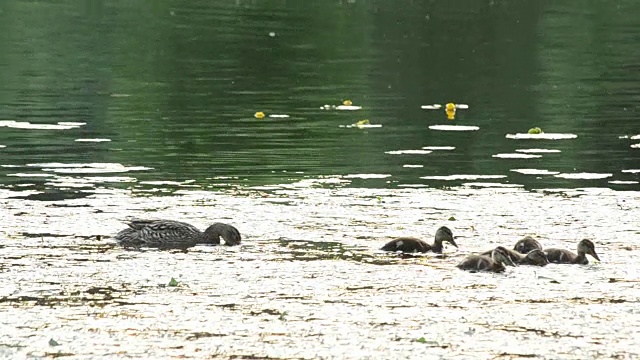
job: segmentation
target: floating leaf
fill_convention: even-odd
[[[173,287],[178,286],[178,281],[174,278],[172,277],[169,283],[168,282],[168,286],[169,286]]]

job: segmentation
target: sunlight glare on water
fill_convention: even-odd
[[[501,207],[494,207],[495,189],[446,191],[423,189],[389,190],[282,186],[268,191],[247,189],[230,193],[184,190],[173,196],[149,197],[119,189],[85,198],[51,203],[14,199],[15,193],[5,191],[0,195],[5,222],[3,272],[6,284],[1,295],[6,332],[0,334],[4,354],[41,356],[57,351],[85,358],[110,354],[116,349],[137,357],[214,355],[226,357],[254,354],[279,358],[447,357],[454,353],[463,358],[484,354],[574,358],[594,357],[639,356],[632,349],[640,348],[635,331],[639,324],[637,234],[632,221],[640,206],[637,193],[575,191],[571,197],[527,192],[515,189],[500,192]],[[202,228],[215,221],[229,222],[243,231],[243,244],[237,248],[198,246],[185,253],[153,250],[129,251],[113,246],[112,235],[125,226],[125,216],[180,219]],[[486,250],[501,244],[509,247],[527,233],[536,236],[545,246],[574,249],[579,238],[593,238],[602,261],[587,265],[549,265],[543,268],[520,266],[498,275],[465,273],[454,267],[466,254]],[[445,247],[445,257],[429,255],[402,258],[376,250],[392,237],[411,235],[431,241],[436,228],[442,224],[452,228],[460,248]],[[49,338],[61,345],[51,349]],[[90,205],[92,212],[77,212]],[[172,277],[178,286],[168,286]],[[475,209],[484,209],[481,217]]]

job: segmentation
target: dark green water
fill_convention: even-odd
[[[589,2],[576,7],[575,2],[433,1],[402,6],[390,2],[202,1],[168,1],[157,3],[106,2],[4,1],[0,8],[0,120],[37,124],[86,123],[73,129],[53,130],[0,127],[1,184],[28,184],[49,189],[42,177],[7,175],[49,173],[46,166],[24,166],[45,163],[81,164],[104,163],[153,169],[127,172],[128,186],[137,181],[189,181],[205,186],[281,183],[306,177],[357,174],[386,174],[386,178],[351,182],[354,186],[457,185],[462,182],[420,178],[461,174],[508,176],[493,182],[520,184],[527,188],[600,186],[623,190],[638,189],[638,173],[621,171],[639,169],[640,151],[629,137],[639,134],[638,45],[640,4],[631,0],[614,3]],[[567,133],[579,136],[570,140],[512,140],[504,135],[524,132],[537,125],[548,133]],[[554,173],[589,173],[612,174],[602,179],[568,179],[546,175],[525,175],[510,170],[520,168],[547,170]],[[469,110],[459,110],[455,121],[447,121],[443,111],[422,111],[421,105],[450,102],[469,104]],[[561,150],[531,159],[496,158],[492,155],[532,148]],[[392,155],[385,151],[421,149],[426,146],[452,146],[456,149],[420,154]],[[321,110],[323,104],[337,105],[347,98],[364,109],[357,111]],[[479,126],[479,131],[434,131],[427,126],[446,124]],[[366,129],[340,128],[365,118],[383,127]],[[252,116],[258,111],[291,116],[258,120]],[[75,142],[87,138],[106,138],[109,142]]]

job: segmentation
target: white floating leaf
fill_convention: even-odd
[[[534,134],[520,133],[515,134],[508,134],[504,137],[511,139],[542,139],[551,140],[572,139],[577,138],[577,135],[573,134],[550,133]]]
[[[555,175],[554,176],[559,178],[572,179],[602,179],[607,178],[613,176],[613,174],[601,173],[586,173],[582,172],[584,173],[563,173]]]
[[[474,126],[454,125],[432,125],[428,128],[432,130],[451,131],[475,131],[479,130],[479,126]]]
[[[492,157],[499,158],[539,158],[543,156],[539,155],[527,154],[517,153],[502,153],[498,154],[492,155]]]
[[[387,151],[384,153],[389,154],[428,154],[432,152],[433,151],[427,150],[398,150],[394,151]]]
[[[531,149],[518,149],[514,150],[517,152],[528,153],[559,153],[562,151],[555,149],[545,149],[533,148]]]
[[[546,170],[542,169],[528,169],[525,168],[521,169],[511,169],[511,171],[529,175],[552,175],[559,174],[559,172]]]

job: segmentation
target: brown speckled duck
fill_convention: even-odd
[[[427,252],[442,253],[443,247],[443,242],[448,242],[457,248],[458,247],[454,240],[451,230],[447,226],[442,226],[437,231],[435,235],[435,240],[433,244],[429,244],[422,240],[412,237],[401,237],[390,241],[383,246],[380,250],[397,252],[399,251],[407,253],[416,252],[426,253]]]
[[[215,223],[207,228],[204,232],[187,223],[170,220],[152,220],[134,219],[127,223],[128,227],[118,233],[115,237],[119,244],[125,247],[131,247],[135,248],[148,247],[166,249],[185,249],[200,244],[220,244],[220,236],[225,240],[225,245],[231,246],[240,244],[241,240],[241,236],[237,229],[230,225],[222,223]]]
[[[543,249],[540,243],[532,237],[530,236],[525,236],[525,237],[518,241],[514,246],[514,250],[522,254],[527,254],[533,250],[543,250]]]
[[[504,265],[516,266],[515,265],[508,255],[508,250],[501,246],[500,246],[491,251],[491,257],[482,255],[471,255],[456,266],[460,269],[475,272],[481,271],[488,272],[504,272],[506,269]]]
[[[523,265],[546,266],[549,262],[546,256],[542,250],[535,249],[526,254],[522,254],[516,251],[504,248],[508,257],[516,264]],[[494,250],[490,250],[480,254],[486,256],[491,256],[491,252]]]
[[[593,242],[587,239],[582,239],[577,246],[577,254],[565,249],[550,248],[543,250],[550,263],[569,264],[580,264],[587,265],[589,262],[585,255],[589,254],[597,260],[600,261],[599,257],[595,251],[595,246]]]

